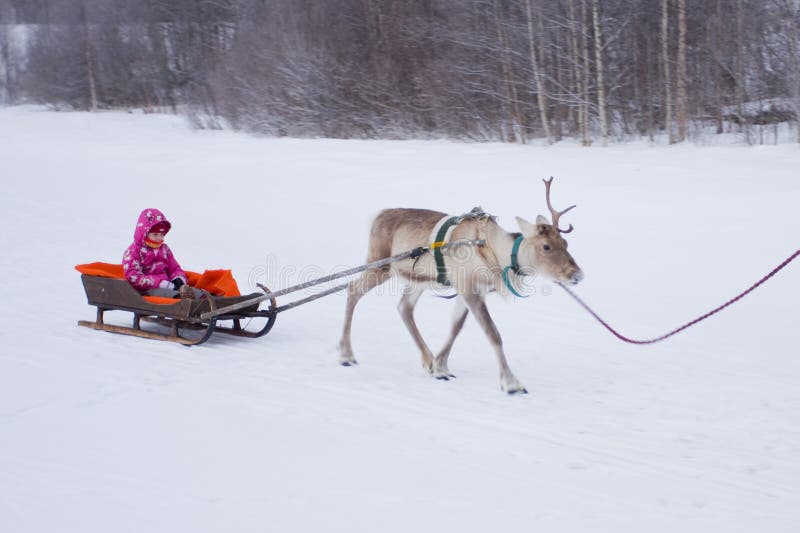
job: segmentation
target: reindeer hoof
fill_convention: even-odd
[[[433,373],[434,377],[438,380],[447,381],[451,379],[454,379],[456,376],[448,371],[438,371]]]
[[[345,367],[358,365],[358,363],[355,358],[351,355],[349,356],[344,356],[340,357],[339,362],[341,366],[345,366]]]
[[[501,382],[501,389],[509,395],[521,394],[527,394],[528,392],[526,388],[519,382],[515,379],[508,382]]]

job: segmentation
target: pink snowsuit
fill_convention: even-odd
[[[163,213],[156,209],[145,209],[140,215],[135,230],[133,243],[124,252],[122,264],[126,279],[130,282],[132,286],[142,293],[154,288],[173,289],[171,279],[180,278],[186,283],[187,279],[186,274],[181,268],[166,243],[157,248],[152,248],[145,243],[146,236],[154,226],[160,223],[164,223],[171,227]]]

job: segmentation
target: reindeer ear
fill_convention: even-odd
[[[551,222],[545,217],[541,215],[538,215],[536,221],[537,224],[551,225]]]
[[[526,237],[532,236],[536,233],[536,229],[535,225],[520,217],[516,217],[517,222],[522,233]]]

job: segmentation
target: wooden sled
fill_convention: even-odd
[[[99,262],[75,266],[80,273],[89,304],[98,308],[96,321],[79,321],[78,325],[99,330],[190,345],[202,344],[215,332],[250,338],[261,337],[270,331],[279,313],[349,288],[351,283],[343,283],[278,307],[276,298],[372,269],[380,268],[398,261],[417,258],[430,251],[430,247],[419,247],[393,256],[294,285],[274,292],[259,284],[263,293],[253,293],[242,296],[229,270],[208,270],[201,274],[186,271],[189,285],[212,293],[204,299],[176,299],[142,296],[125,280],[122,265]],[[111,310],[126,311],[133,314],[133,323],[131,327],[113,325],[104,323],[104,313]],[[258,319],[266,321],[258,331],[245,330],[240,321]],[[169,333],[141,329],[142,322],[169,328]],[[443,247],[459,245],[483,245],[483,241],[459,241],[447,244]],[[260,310],[258,306],[265,301],[269,302],[268,309]],[[218,322],[232,321],[232,326],[220,326]]]
[[[232,297],[207,294],[198,299],[171,299],[144,297],[125,280],[108,277],[82,274],[82,280],[89,305],[96,306],[97,314],[95,321],[80,320],[77,325],[108,332],[179,343],[188,346],[201,344],[206,341],[215,333],[220,333],[242,337],[255,338],[266,335],[272,328],[277,316],[275,299],[270,299],[270,308],[262,310],[258,309],[260,302],[264,300],[264,294],[258,293]],[[108,325],[103,318],[106,311],[125,311],[133,314],[132,326]],[[202,314],[213,314],[216,310],[256,299],[253,305],[241,307],[235,311],[204,318]],[[253,321],[263,324],[259,330],[244,329]],[[161,329],[142,329],[142,323],[152,324]],[[220,322],[230,324],[221,326]],[[162,332],[165,327],[169,332]],[[245,320],[249,322],[243,326]]]

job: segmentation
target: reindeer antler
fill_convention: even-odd
[[[562,211],[556,211],[552,206],[550,200],[550,187],[553,180],[552,175],[548,181],[543,179],[546,189],[546,198],[548,209],[550,210],[552,218],[552,226],[558,231],[562,233],[569,233],[575,228],[570,224],[568,229],[560,229],[558,226],[560,216],[577,206],[573,205]]]

